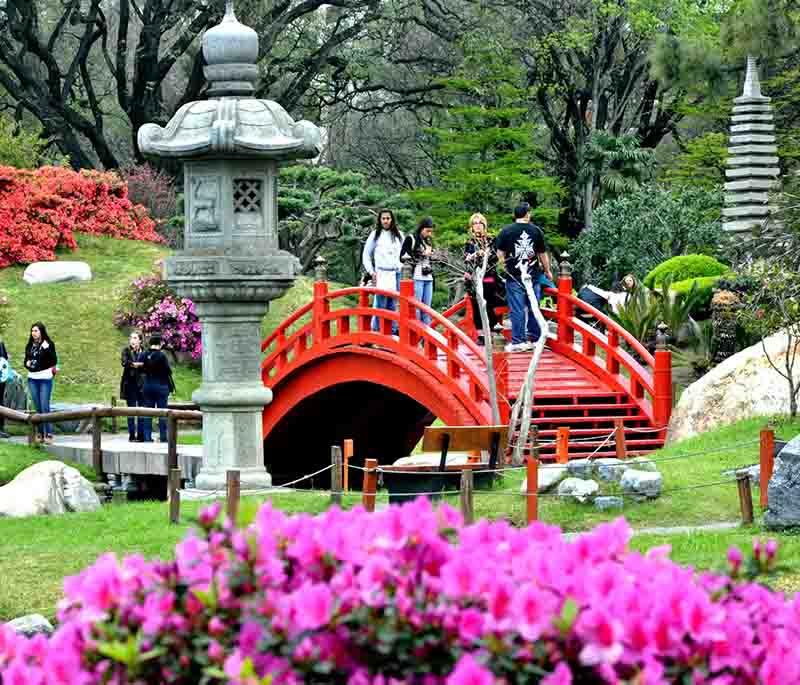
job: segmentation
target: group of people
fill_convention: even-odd
[[[508,303],[512,338],[506,350],[511,352],[531,349],[541,334],[524,281],[529,276],[535,297],[540,299],[543,287],[555,287],[542,229],[531,222],[531,206],[524,201],[514,208],[513,223],[508,225],[494,238],[490,235],[485,215],[474,213],[469,220],[469,236],[464,248],[465,278],[471,298],[475,326],[479,333],[478,344],[484,344],[487,334],[483,330],[474,285],[476,273],[483,269],[482,286],[490,329],[500,326],[494,309]],[[384,209],[378,213],[376,228],[369,235],[363,249],[362,260],[366,274],[365,281],[385,291],[398,291],[403,264],[408,261],[413,267],[415,298],[430,308],[433,294],[432,240],[435,224],[430,216],[422,218],[414,232],[404,238],[398,227],[392,210]],[[374,303],[375,308],[395,310],[396,299],[388,295],[377,294]],[[417,316],[422,323],[430,324],[430,314],[423,309],[418,309]],[[378,331],[380,321],[374,316],[371,329]],[[397,334],[397,324],[393,323],[393,333]]]
[[[149,349],[145,349],[142,333],[135,331],[130,334],[129,343],[121,352],[122,375],[120,383],[120,396],[125,399],[129,406],[166,408],[169,394],[175,390],[170,364],[163,350],[161,337],[155,334],[149,338]],[[55,377],[58,372],[58,358],[55,345],[43,322],[36,322],[31,326],[29,339],[25,347],[24,364],[31,399],[38,414],[51,412],[50,404]],[[129,440],[133,442],[152,442],[152,419],[140,417],[136,419],[128,417]],[[10,376],[9,355],[4,344],[0,342],[0,359],[4,360],[0,368],[0,402],[4,397],[6,383]],[[47,423],[38,424],[39,438],[47,444],[53,441],[52,425]],[[160,441],[167,442],[167,419],[159,418]],[[9,437],[3,430],[4,424],[0,422],[0,437]]]

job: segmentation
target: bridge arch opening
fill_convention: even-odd
[[[366,458],[376,458],[383,465],[410,454],[421,438],[425,428],[437,418],[429,409],[411,397],[393,388],[367,381],[352,381],[333,385],[308,395],[285,414],[264,439],[265,464],[276,485],[290,481],[329,465],[332,445],[342,445],[346,438],[354,441],[354,464],[362,466]],[[330,472],[314,477],[313,487],[330,487]],[[349,476],[351,488],[361,488],[361,471],[351,470]],[[310,487],[312,482],[306,481],[297,487]]]

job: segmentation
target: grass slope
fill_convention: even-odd
[[[3,336],[12,358],[14,368],[21,371],[25,345],[31,325],[36,320],[43,320],[58,348],[60,373],[56,378],[53,401],[82,402],[109,402],[112,395],[118,395],[120,371],[119,354],[128,339],[124,333],[113,326],[112,317],[120,295],[135,277],[151,272],[155,261],[167,255],[170,251],[149,243],[78,234],[79,249],[74,252],[59,252],[59,260],[79,260],[89,263],[93,273],[93,280],[85,283],[67,283],[29,286],[21,279],[25,267],[15,266],[0,270],[0,290],[8,295],[11,305],[11,320]],[[295,287],[282,298],[273,302],[263,324],[265,335],[290,313],[310,299],[312,288],[310,280],[300,279]],[[194,366],[179,366],[173,370],[177,391],[173,399],[188,400],[200,381],[200,369]]]

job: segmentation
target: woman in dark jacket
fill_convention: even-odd
[[[490,329],[494,328],[498,321],[495,308],[504,306],[503,295],[503,284],[497,273],[498,258],[496,252],[494,239],[488,235],[486,218],[481,213],[475,213],[470,217],[469,238],[464,248],[464,257],[466,269],[465,275],[472,306],[474,323],[478,333],[478,344],[484,344],[484,338],[486,334],[483,330],[474,284],[474,274],[483,264],[484,256],[488,251],[487,267],[482,281],[484,298],[486,302],[487,312]],[[491,337],[491,329],[488,334]]]
[[[145,407],[144,396],[144,361],[146,352],[143,346],[142,334],[138,331],[132,331],[129,338],[129,345],[124,348],[121,353],[121,363],[123,370],[120,382],[120,397],[124,399],[130,407]],[[139,416],[138,421],[132,417],[128,417],[129,441],[134,442],[142,442],[144,438],[144,418]]]
[[[161,349],[162,340],[160,335],[152,335],[149,341],[150,348],[146,353],[144,359],[144,369],[145,377],[143,389],[145,405],[149,407],[166,408],[169,395],[175,388],[168,359]],[[159,418],[159,434],[161,442],[167,442],[167,423],[166,418]],[[152,442],[152,418],[144,421],[144,442]]]
[[[38,413],[46,413],[50,411],[50,402],[53,385],[53,380],[57,370],[57,355],[55,345],[48,334],[45,325],[41,322],[36,322],[31,327],[29,339],[26,345],[24,365],[28,373],[28,384],[33,403]],[[48,423],[40,423],[39,432],[44,442],[52,442],[52,426]]]

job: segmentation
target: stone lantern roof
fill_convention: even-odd
[[[165,127],[147,123],[139,129],[138,142],[141,152],[149,156],[185,159],[208,157],[247,158],[282,160],[316,157],[321,149],[320,131],[312,122],[296,121],[277,102],[252,98],[258,76],[258,36],[254,30],[240,23],[235,16],[232,0],[228,0],[222,23],[204,33],[202,49],[206,62],[204,73],[208,82],[208,100],[189,103],[181,107]]]

